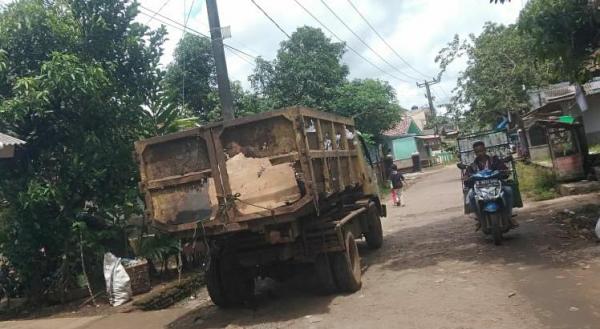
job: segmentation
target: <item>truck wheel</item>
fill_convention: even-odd
[[[231,266],[232,264],[225,259],[220,259],[216,257],[211,257],[206,275],[207,289],[212,301],[218,306],[224,308],[239,306],[251,299],[254,293],[254,278],[247,275],[241,266]]]
[[[205,274],[206,278],[207,289],[210,297],[214,304],[220,307],[226,308],[231,306],[226,297],[224,289],[220,272],[219,260],[215,256],[211,256],[209,262],[208,267]]]
[[[318,282],[319,287],[321,293],[326,294],[331,294],[337,291],[337,287],[334,279],[331,267],[331,261],[329,258],[328,254],[324,253],[318,255],[314,264]]]
[[[367,243],[368,247],[372,249],[378,249],[382,247],[383,241],[383,231],[380,217],[377,210],[374,206],[369,208],[367,215],[368,227],[369,231],[364,235]]]
[[[337,285],[340,291],[350,293],[358,291],[361,287],[361,274],[360,258],[357,245],[353,235],[351,232],[346,232],[345,239],[346,250],[341,252],[335,252],[330,254],[330,258],[334,277],[337,283]]]

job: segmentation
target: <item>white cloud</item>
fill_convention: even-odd
[[[409,0],[397,1],[375,0],[352,0],[355,5],[404,59],[427,76],[435,76],[439,70],[434,61],[437,52],[457,33],[464,37],[471,33],[479,34],[486,20],[507,24],[515,22],[521,7],[521,2],[517,1],[502,5],[494,5],[485,0]],[[232,37],[227,43],[254,55],[260,55],[267,59],[274,58],[280,42],[286,38],[249,0],[219,0],[218,5],[222,26],[231,25]],[[356,39],[323,5],[319,0],[301,0],[303,5],[350,45],[364,56],[386,71],[409,82],[400,82],[379,71],[351,52],[347,52],[343,60],[349,65],[351,78],[378,78],[389,81],[396,89],[399,101],[404,107],[425,104],[424,89],[417,88],[416,83],[390,68]],[[339,16],[376,51],[395,66],[410,76],[424,78],[406,66],[384,43],[380,41],[345,0],[325,0]],[[318,23],[301,9],[293,0],[254,0],[290,34],[299,26],[307,25],[320,27]],[[161,14],[182,23],[191,3],[195,5],[187,25],[208,35],[208,22],[204,0],[172,0],[161,10]],[[455,85],[457,75],[464,67],[464,61],[460,61],[450,67],[439,85],[432,89],[437,98],[436,103],[443,103]],[[253,71],[253,66],[228,51],[227,60],[230,79],[241,81],[245,87],[250,87],[246,77]],[[169,26],[169,39],[165,45],[165,55],[161,63],[166,64],[171,60],[173,50],[182,32]],[[143,6],[157,11],[165,0],[140,0]],[[155,29],[161,24],[156,19],[148,24]],[[143,22],[149,21],[146,16],[140,15],[139,20]]]

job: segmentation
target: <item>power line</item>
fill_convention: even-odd
[[[191,4],[188,12],[186,18],[185,16],[184,24],[186,27],[189,20],[192,10],[195,4],[195,0],[192,0],[192,4]],[[184,9],[185,11],[185,7],[184,5]]]
[[[434,87],[439,90],[443,94],[446,99],[449,99],[449,96],[447,92],[443,89],[441,85],[438,85]]]
[[[152,17],[151,15],[150,17],[145,24],[146,25],[148,25],[155,17],[170,1],[171,0],[165,0],[161,6],[155,13]],[[140,7],[142,7],[141,4]]]
[[[352,0],[347,0],[347,1],[363,20],[379,38],[402,62],[414,71],[419,74],[426,78],[428,78],[429,77],[425,74],[424,74],[415,68],[408,62],[390,45],[372,25],[366,18],[351,1]]]
[[[323,23],[311,12],[305,7],[297,0],[293,1],[299,6],[316,21],[325,29],[339,41],[345,43],[349,50],[350,50],[363,60],[383,73],[401,82],[410,83],[410,82],[403,79],[399,78],[392,74],[382,69],[378,66],[363,56],[357,51],[351,47],[342,39]]]
[[[181,108],[185,108],[185,85],[186,67],[186,63],[185,52],[183,52],[182,55],[182,63],[183,67],[182,74],[182,101]],[[189,16],[189,12],[186,16],[186,0],[184,0],[183,3],[183,12],[184,26],[184,30],[182,35],[180,39],[180,41],[185,37],[187,25],[187,19]],[[193,6],[193,2],[191,8],[190,6],[190,11],[189,11],[191,14],[191,9]]]
[[[175,25],[162,20],[158,18],[153,19],[167,26],[169,26],[178,30],[187,32],[195,35],[202,38],[209,39],[206,35],[188,27],[184,29],[184,28]],[[253,59],[256,59],[256,57],[245,52],[237,48],[227,45],[224,46],[231,51],[231,53],[246,62],[252,65],[256,65],[247,59],[241,56],[240,54],[244,55]],[[151,15],[147,13],[140,11],[140,14],[144,15],[151,18]],[[182,25],[177,23],[175,24]]]
[[[155,18],[154,19],[166,25],[177,29],[183,31],[189,31],[193,32],[198,36],[210,40],[209,36],[199,31],[186,26],[170,18],[152,10],[140,5],[140,8],[144,10],[149,12],[150,14],[140,11],[140,13],[146,16],[150,17],[154,16],[163,18],[165,20],[162,20]],[[242,50],[232,46],[225,44],[223,45],[228,48],[255,60],[257,57],[250,54]],[[164,22],[166,20],[172,23]],[[176,26],[172,25],[175,24]]]
[[[408,78],[417,81],[420,80],[403,72],[397,68],[377,52],[365,41],[334,11],[324,0],[319,0],[349,31],[366,47],[384,62],[393,69],[402,75]]]
[[[228,48],[225,49],[229,51],[229,52],[242,60],[247,63],[251,65],[255,65],[255,63],[242,56],[237,53],[237,50]]]
[[[290,39],[291,39],[291,36],[270,16],[269,15],[262,7],[255,2],[255,0],[251,0],[252,3],[269,19],[280,31]]]
[[[244,48],[248,51],[250,51],[253,53],[258,54],[258,52],[251,47],[242,42],[241,42],[238,40],[234,40],[234,36],[232,36],[230,42],[232,42],[239,45],[239,47],[243,47]],[[199,24],[208,29],[209,29],[208,25],[200,21]],[[250,54],[248,55],[252,57],[255,58],[258,56]]]

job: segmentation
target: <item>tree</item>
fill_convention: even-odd
[[[340,62],[345,50],[345,44],[331,42],[320,29],[304,26],[296,30],[289,40],[282,41],[276,58],[271,64],[259,57],[254,74],[249,77],[255,90],[261,96],[269,97],[277,107],[301,105],[323,109],[335,93],[336,88],[343,84],[348,74],[348,67]]]
[[[176,103],[170,101],[169,97],[167,97],[160,91],[159,94],[152,98],[149,103],[146,111],[144,111],[145,117],[145,124],[147,127],[143,137],[150,137],[163,135],[194,127],[199,120],[199,118],[192,115],[190,111]]]
[[[214,62],[210,40],[191,34],[186,33],[179,42],[174,52],[173,62],[168,65],[164,82],[165,84],[166,95],[170,103],[175,103],[187,108],[196,116],[205,122],[209,121],[210,113],[219,104],[218,99],[211,95],[216,89],[216,68]]]
[[[7,5],[4,12],[0,13],[1,17],[0,26],[0,48],[4,52],[3,61],[5,68],[0,79],[0,100],[12,97],[12,88],[17,78],[35,73],[49,57],[52,51],[70,50],[75,43],[80,33],[75,23],[75,17],[63,11],[57,6],[46,6],[43,1],[21,1]]]
[[[600,45],[600,23],[597,6],[587,0],[531,0],[522,12],[518,21],[519,30],[532,40],[532,47],[539,58],[550,60],[558,60],[558,67],[562,76],[569,80],[584,82],[590,78],[590,74],[585,69],[585,63]]]
[[[443,71],[454,59],[463,55],[467,55],[467,67],[459,76],[453,99],[454,107],[466,109],[465,118],[468,122],[478,123],[470,126],[476,129],[496,121],[508,112],[517,113],[528,107],[526,89],[558,80],[554,62],[536,58],[532,52],[531,39],[526,36],[521,35],[514,25],[506,26],[487,22],[483,31],[478,37],[471,35],[469,39],[461,42],[457,36],[447,47],[442,49],[436,59]]]
[[[5,206],[1,213],[2,225],[6,230],[1,250],[18,272],[32,297],[39,297],[45,291],[63,292],[75,283],[74,277],[79,270],[78,245],[83,244],[90,261],[97,266],[101,263],[101,253],[108,248],[123,251],[125,243],[122,238],[127,219],[140,211],[137,200],[137,168],[132,158],[133,144],[147,129],[143,103],[154,94],[160,80],[159,60],[165,30],[152,31],[133,21],[138,6],[130,1],[115,0],[61,1],[21,0],[8,5],[0,14],[0,69],[3,101],[0,105],[0,128],[26,140],[27,148],[15,161],[0,163],[0,198]],[[120,241],[118,245],[109,242]]]
[[[385,81],[370,79],[357,79],[344,84],[338,88],[330,106],[332,112],[346,116],[355,118],[357,127],[361,132],[376,136],[380,135],[382,132],[393,127],[395,123],[401,120],[403,109],[398,105],[394,89]]]

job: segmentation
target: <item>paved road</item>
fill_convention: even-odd
[[[81,327],[92,328],[208,328],[365,328],[464,328],[600,328],[600,279],[594,276],[600,269],[600,247],[586,240],[563,240],[559,226],[551,225],[549,211],[584,203],[598,202],[600,195],[565,198],[538,204],[518,212],[522,227],[510,233],[504,245],[496,247],[479,232],[474,232],[474,221],[463,214],[457,170],[446,168],[422,176],[405,194],[406,208],[390,207],[388,218],[384,220],[385,244],[381,250],[370,251],[363,247],[363,288],[355,294],[342,296],[319,296],[314,293],[310,271],[283,284],[265,283],[255,309],[219,310],[208,301],[205,292],[189,303],[169,310],[158,312],[123,314],[95,320]]]

